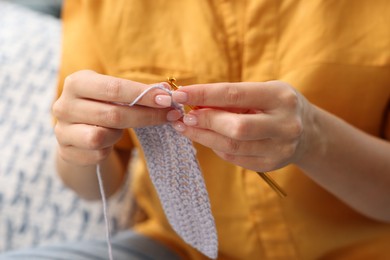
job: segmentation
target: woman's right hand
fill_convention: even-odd
[[[179,112],[170,108],[171,98],[164,90],[155,89],[146,94],[137,104],[131,107],[118,104],[122,103],[130,103],[143,91],[149,87],[148,85],[132,81],[99,74],[92,71],[79,71],[66,78],[62,94],[53,106],[53,113],[57,120],[55,128],[55,133],[59,146],[58,151],[61,158],[71,164],[82,166],[95,165],[108,157],[114,145],[121,137],[124,129],[162,124],[168,121],[175,121],[181,116]]]

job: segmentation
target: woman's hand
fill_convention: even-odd
[[[57,120],[55,131],[58,142],[57,171],[64,183],[85,199],[100,199],[100,194],[96,178],[96,165],[99,163],[106,194],[110,196],[120,187],[125,176],[127,160],[130,151],[114,151],[113,146],[121,137],[125,128],[141,127],[165,123],[168,119],[174,121],[182,116],[179,112],[170,108],[171,98],[164,90],[153,89],[144,96],[133,106],[125,106],[134,101],[138,95],[151,86],[127,80],[98,74],[92,71],[79,71],[66,78],[62,94],[53,106],[53,113]]]
[[[177,120],[180,115],[177,111],[170,109],[171,99],[167,93],[161,90],[153,90],[146,95],[135,105],[131,107],[118,104],[130,103],[144,90],[150,86],[128,80],[98,74],[92,71],[79,71],[66,78],[62,94],[58,100],[54,103],[53,112],[57,120],[55,132],[59,145],[59,154],[61,158],[70,163],[83,166],[94,165],[108,157],[113,146],[121,137],[123,129],[161,124],[167,122],[167,116],[173,120]]]
[[[274,81],[263,83],[223,83],[200,85],[183,87],[173,95],[176,101],[204,108],[193,110],[183,117],[183,121],[174,123],[175,128],[194,141],[211,148],[222,158],[235,164],[257,171],[268,171],[277,169],[298,160],[306,148],[306,129],[310,126],[307,110],[309,106],[307,101],[289,85],[283,82]]]
[[[213,149],[222,158],[233,163],[255,171],[268,171],[277,169],[291,163],[296,164],[312,179],[355,209],[365,215],[381,221],[390,222],[390,159],[390,142],[368,134],[360,130],[334,115],[311,104],[299,93],[286,83],[275,81],[263,83],[224,83],[186,86],[175,92],[173,96],[175,101],[203,108],[192,111],[181,120],[174,123],[175,128],[191,139]]]

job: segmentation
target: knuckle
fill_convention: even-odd
[[[198,116],[202,122],[203,123],[203,127],[207,129],[213,129],[214,125],[214,121],[213,121],[211,116],[210,116],[206,113],[204,114],[198,115]]]
[[[250,126],[249,125],[249,121],[244,118],[236,118],[235,120],[231,122],[231,126],[230,137],[237,140],[241,140],[246,136],[249,131]]]
[[[230,138],[228,138],[226,139],[227,151],[228,153],[235,154],[239,151],[240,147],[240,142],[237,141]]]
[[[101,161],[104,160],[104,157],[100,156],[100,155],[99,151],[94,151],[94,153],[89,153],[89,154],[82,157],[79,157],[74,160],[78,160],[74,163],[80,166],[86,167],[87,166],[95,165]]]
[[[294,144],[284,145],[280,152],[281,161],[285,161],[290,159],[291,158],[292,158],[295,153],[296,149],[296,147]]]
[[[157,112],[158,113],[153,113],[154,116],[152,117],[153,119],[153,123],[154,125],[158,125],[163,123],[167,121],[166,119],[167,111],[166,109],[160,110],[162,109],[157,109],[159,110],[153,110]]]
[[[106,148],[97,150],[94,157],[95,157],[95,161],[98,162],[102,161],[108,157],[112,150],[112,148],[110,147]]]
[[[228,153],[219,153],[219,155],[223,160],[233,162],[236,158],[237,157],[233,155]]]
[[[142,115],[143,116],[139,115],[140,117],[138,121],[140,122],[141,120],[146,122],[145,123],[148,125],[159,125],[165,122],[166,120],[166,110],[159,110],[153,109],[155,110],[151,110],[151,111],[146,117]]]
[[[200,132],[195,129],[192,129],[188,131],[188,135],[190,136],[190,139],[197,141],[201,140]]]
[[[189,95],[189,98],[192,100],[188,100],[192,103],[199,104],[207,104],[208,99],[207,97],[207,93],[205,89],[199,89],[198,91],[197,89],[196,95]]]
[[[77,71],[65,77],[64,82],[64,89],[73,88],[78,82],[80,77],[81,78],[85,72],[86,71]]]
[[[274,158],[270,157],[264,157],[266,158],[262,158],[258,164],[259,165],[261,166],[261,171],[267,172],[270,171],[277,169],[279,164],[279,161]]]
[[[280,99],[282,100],[283,104],[285,104],[288,108],[293,109],[294,109],[298,107],[299,99],[297,92],[295,91],[291,88],[284,88],[284,89],[281,93]]]
[[[67,162],[71,162],[72,161],[68,155],[68,154],[65,150],[60,144],[58,147],[57,153],[59,157],[63,160]]]
[[[105,87],[106,96],[111,100],[120,100],[121,96],[122,82],[120,79],[116,78],[110,78],[107,82],[106,86]]]
[[[296,120],[292,128],[293,129],[293,133],[295,137],[299,137],[303,135],[304,129],[302,120],[298,119],[299,120]]]
[[[62,129],[58,123],[54,126],[54,133],[57,141],[60,145],[64,143],[62,139],[63,133]]]
[[[92,127],[91,130],[88,131],[85,139],[87,148],[93,150],[99,149],[103,146],[105,138],[104,131],[102,131],[102,128],[98,127]]]
[[[69,163],[71,163],[80,166],[87,166],[94,165],[107,158],[109,155],[112,149],[110,148],[106,148],[98,150],[95,150],[87,152],[84,150],[80,150],[74,147],[70,146],[60,146],[58,150],[58,156],[63,160]]]
[[[74,73],[69,75],[65,77],[64,82],[64,88],[68,88],[72,86],[74,84],[75,80],[76,77],[77,79],[77,72]]]
[[[60,114],[62,114],[62,110],[60,104],[59,105],[59,100],[57,100],[52,106],[52,113],[55,117],[59,117]]]
[[[92,156],[90,156],[86,155],[88,156],[78,157],[74,159],[75,160],[69,159],[69,162],[76,164],[76,165],[84,167],[96,164],[98,161]]]
[[[123,116],[120,110],[117,106],[109,106],[108,110],[106,110],[103,114],[103,122],[105,122],[110,126],[115,128],[119,128],[122,126]]]
[[[256,160],[256,165],[258,168],[256,169],[257,171],[266,172],[270,170],[271,168],[269,167],[270,163],[270,161],[268,157],[261,157]]]
[[[67,109],[66,108],[65,104],[59,99],[53,104],[52,109],[53,116],[58,119],[65,118],[68,113],[69,110]]]
[[[291,138],[294,139],[298,138],[302,135],[304,130],[302,120],[299,118],[297,117],[292,120],[291,121],[288,125],[287,130],[289,134],[287,135]]]
[[[239,91],[238,87],[233,85],[229,85],[225,94],[225,101],[227,105],[234,105],[239,103],[244,98],[244,94],[243,93]]]
[[[70,146],[59,146],[58,152],[58,156],[63,160],[69,163],[75,164],[76,165],[87,166],[89,162],[89,157],[84,154],[84,156],[79,156],[79,154],[77,150],[74,147]]]
[[[72,88],[77,85],[82,84],[80,81],[81,81],[86,77],[90,76],[91,74],[95,74],[97,73],[91,70],[80,70],[66,76],[64,80],[64,89],[71,88]]]
[[[269,147],[266,155],[261,157],[258,157],[258,164],[261,169],[261,171],[266,171],[264,172],[275,170],[282,167],[282,166],[286,165],[286,162],[288,162],[293,154],[294,154],[295,150],[292,145],[283,143],[284,142],[280,142],[276,143],[272,143],[272,146]]]

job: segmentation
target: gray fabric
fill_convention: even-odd
[[[135,129],[135,131],[144,151],[151,179],[157,191],[166,215],[173,228],[181,237],[186,242],[210,258],[216,258],[218,251],[218,239],[214,219],[212,213],[208,195],[202,174],[196,156],[196,152],[189,139],[177,133],[169,123],[164,125]]]
[[[134,129],[144,151],[150,176],[159,196],[165,213],[172,227],[181,237],[186,242],[207,256],[214,259],[217,257],[218,249],[218,241],[215,223],[211,210],[208,194],[196,155],[196,151],[192,144],[191,140],[176,132],[170,124]],[[129,106],[133,106],[149,91],[156,88],[163,90],[172,95],[172,91],[167,89],[161,84],[156,84],[147,89],[138,96]],[[183,107],[179,104],[172,102],[171,106],[179,110],[184,113]]]

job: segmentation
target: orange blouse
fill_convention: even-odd
[[[91,69],[101,73],[147,83],[161,82],[172,75],[179,79],[179,85],[216,82],[284,80],[294,86],[313,103],[327,110],[366,132],[378,136],[386,131],[386,122],[390,92],[390,5],[388,0],[367,1],[363,0],[312,1],[284,0],[152,0],[67,0],[64,7],[63,20],[63,56],[60,77],[60,87],[65,76],[80,69]],[[255,173],[223,161],[206,147],[195,144],[209,194],[219,236],[219,259],[390,259],[390,225],[378,222],[361,215],[319,186],[293,165],[270,173],[289,195],[281,200]],[[135,225],[135,230],[158,240],[182,254],[184,259],[205,259],[200,253],[186,245],[174,232],[168,224],[153,186],[150,181],[143,158],[139,157],[133,172],[132,188],[138,203],[148,218]],[[140,147],[130,130],[132,141],[123,141],[118,149],[131,149],[133,145]]]

